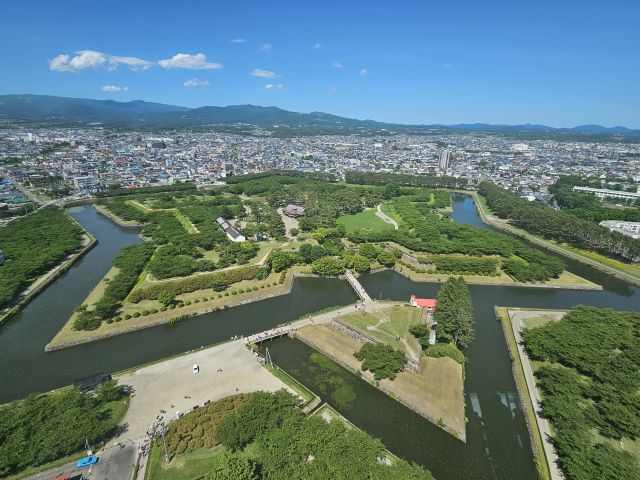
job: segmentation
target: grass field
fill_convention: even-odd
[[[394,229],[394,226],[385,222],[375,214],[377,210],[372,208],[363,211],[357,214],[351,215],[342,215],[337,221],[344,224],[347,232],[350,232],[357,228],[366,229],[369,231],[378,231]]]
[[[538,317],[527,317],[522,320],[526,328],[528,329],[540,327],[545,325],[551,321],[558,321],[552,317],[546,316],[540,316]]]
[[[409,332],[409,326],[419,323],[421,310],[413,307],[405,307],[395,306],[383,312],[387,315],[366,313],[364,316],[358,313],[342,316],[341,320],[370,335],[380,341],[391,345],[395,348],[401,349],[406,352],[407,350],[404,342],[395,341],[397,336],[401,337],[406,343],[416,357],[419,344],[417,338]],[[390,317],[390,321],[386,318]]]
[[[383,204],[381,207],[381,211],[388,216],[397,222],[398,220],[397,216],[396,216],[395,212],[391,206],[392,205],[387,204]]]
[[[151,450],[145,475],[145,480],[189,480],[204,476],[212,470],[212,462],[214,457],[223,451],[223,447],[218,446],[211,449],[202,448],[190,453],[176,454],[168,465],[165,461],[163,448],[154,445]]]
[[[479,194],[478,193],[478,197],[483,208],[485,212],[491,215],[496,215],[494,211],[489,207],[487,206],[485,197]]]

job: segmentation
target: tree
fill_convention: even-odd
[[[291,228],[289,231],[290,235],[297,237],[297,236],[300,232],[301,231],[297,228]]]
[[[473,337],[473,317],[472,312],[471,299],[468,287],[463,277],[449,277],[438,293],[437,298],[436,311],[434,318],[438,324],[437,329],[437,338],[439,342],[446,343],[452,342],[455,346],[463,349],[467,348]]]
[[[325,248],[320,245],[313,245],[311,248],[311,252],[310,256],[312,262],[319,259],[326,255]]]
[[[311,271],[315,274],[322,275],[340,275],[344,273],[344,267],[341,259],[330,257],[332,256],[325,256],[313,262]]]
[[[402,250],[398,248],[394,248],[392,251],[392,253],[396,258],[401,259],[403,254]]]
[[[406,359],[404,353],[400,350],[396,350],[388,344],[383,343],[379,343],[374,346],[371,342],[367,342],[357,351],[353,353],[354,357],[363,362],[361,368],[363,371],[368,370],[373,371],[376,380],[387,378],[393,380],[397,376],[397,372],[403,369],[406,363]]]
[[[166,306],[173,302],[175,299],[175,293],[172,292],[167,290],[164,290],[158,294],[158,302]]]
[[[108,188],[112,191],[115,190],[119,190],[121,188],[121,184],[119,183],[111,183],[113,184],[109,184]]]
[[[366,272],[370,270],[370,261],[368,258],[361,255],[353,256],[353,267],[356,272],[361,273]]]
[[[300,248],[299,253],[300,255],[303,259],[305,263],[309,263],[313,262],[311,250],[312,252],[312,245],[308,243],[304,243]]]
[[[392,181],[387,184],[384,189],[384,197],[388,200],[392,198],[397,197],[400,191],[400,187],[398,183]]]
[[[215,280],[210,284],[210,288],[217,292],[221,292],[227,289],[228,285],[227,284],[224,280]]]
[[[359,245],[359,254],[366,257],[370,259],[375,259],[378,253],[376,247],[373,245],[369,243],[364,243]]]
[[[110,380],[101,385],[95,388],[95,392],[99,401],[104,403],[114,401],[120,399],[122,395],[122,391],[121,387],[117,385],[117,380]]]
[[[256,465],[253,461],[243,457],[236,456],[227,450],[225,450],[222,455],[217,468],[205,476],[205,480],[252,480],[260,478],[256,474]]]
[[[392,254],[388,252],[384,251],[382,251],[378,254],[377,259],[379,263],[386,266],[390,266],[394,265],[396,261],[396,257]]]

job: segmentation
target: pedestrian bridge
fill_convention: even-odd
[[[346,278],[350,284],[362,301],[366,304],[370,303],[371,299],[365,290],[361,285],[356,278],[351,272],[350,270],[346,270],[345,274]]]

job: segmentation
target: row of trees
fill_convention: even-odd
[[[489,182],[480,182],[478,192],[486,198],[487,205],[501,218],[510,220],[513,225],[535,235],[567,244],[580,249],[597,252],[610,257],[624,260],[631,263],[640,263],[640,239],[635,239],[584,220],[568,213],[556,211],[539,202],[530,202],[517,196],[512,192]]]
[[[433,319],[437,322],[437,342],[442,343],[452,343],[454,347],[461,349],[467,348],[471,342],[474,336],[473,324],[474,322],[470,293],[467,285],[463,277],[449,277],[439,291],[437,297],[436,312]]]
[[[64,259],[82,246],[83,242],[82,230],[76,223],[72,222],[60,208],[50,205],[23,218],[15,219],[0,229],[0,247],[6,260],[4,264],[0,266],[0,308],[4,306],[41,276],[56,266]]]
[[[394,182],[402,186],[413,187],[441,188],[460,189],[465,188],[468,182],[466,179],[444,176],[438,177],[434,175],[420,175],[385,173],[380,173],[356,171],[347,171],[345,175],[346,182],[350,184],[371,185],[383,186],[390,182]]]
[[[117,188],[111,189],[101,192],[97,192],[93,195],[98,198],[103,197],[114,197],[136,195],[148,194],[164,192],[176,192],[193,191],[197,190],[196,184],[188,183],[180,183],[176,184],[151,187],[127,188],[120,188],[119,184]]]
[[[525,331],[524,344],[531,359],[552,364],[539,367],[535,373],[538,386],[543,394],[542,405],[545,415],[553,425],[555,446],[565,477],[570,480],[640,478],[638,458],[623,450],[611,447],[612,443],[599,440],[593,432],[617,443],[626,438],[636,440],[640,434],[640,398],[638,394],[640,387],[640,312],[617,312],[611,309],[600,309],[584,306],[576,306],[559,322],[550,322],[543,326]]]
[[[294,407],[299,399],[283,390],[275,393],[262,392],[253,394],[250,400],[217,425],[214,439],[225,447],[225,451],[214,458],[211,472],[205,478],[209,480],[233,479],[242,480],[276,478],[322,480],[335,476],[342,478],[356,478],[432,480],[431,474],[419,466],[397,459],[391,465],[379,460],[387,456],[386,449],[379,439],[375,439],[359,429],[354,428],[346,429],[341,420],[333,420],[328,424],[320,415],[302,416],[299,409]],[[247,455],[249,446],[252,455]]]
[[[113,380],[96,390],[96,396],[88,395],[75,388],[64,389],[52,394],[33,393],[26,398],[0,407],[0,478],[16,474],[30,467],[35,467],[81,451],[85,444],[85,438],[92,444],[97,443],[116,427],[111,418],[112,412],[104,407],[107,403],[120,399],[122,395],[120,389]]]
[[[243,183],[252,180],[277,176],[281,176],[306,179],[329,182],[336,182],[337,178],[333,175],[319,172],[309,172],[294,170],[270,170],[266,172],[235,176],[227,177],[225,178],[225,182],[232,185],[234,184]]]

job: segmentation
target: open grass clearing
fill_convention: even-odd
[[[553,317],[545,316],[537,316],[535,317],[528,317],[523,319],[522,321],[527,329],[535,328],[540,327],[545,325],[551,321],[559,321]]]
[[[373,208],[369,208],[359,213],[351,215],[343,215],[338,218],[337,221],[344,224],[347,232],[351,232],[357,228],[364,229],[368,231],[374,231],[393,230],[394,226],[385,222],[379,217],[376,214],[377,209]]]
[[[398,220],[394,210],[392,208],[390,204],[385,203],[381,205],[381,212],[385,214],[397,222]]]
[[[201,448],[189,453],[184,453],[173,456],[170,463],[167,464],[164,455],[164,450],[162,446],[154,444],[150,452],[145,475],[144,480],[190,480],[204,476],[212,470],[212,462],[214,457],[223,451],[223,447],[217,446],[211,449]]]

